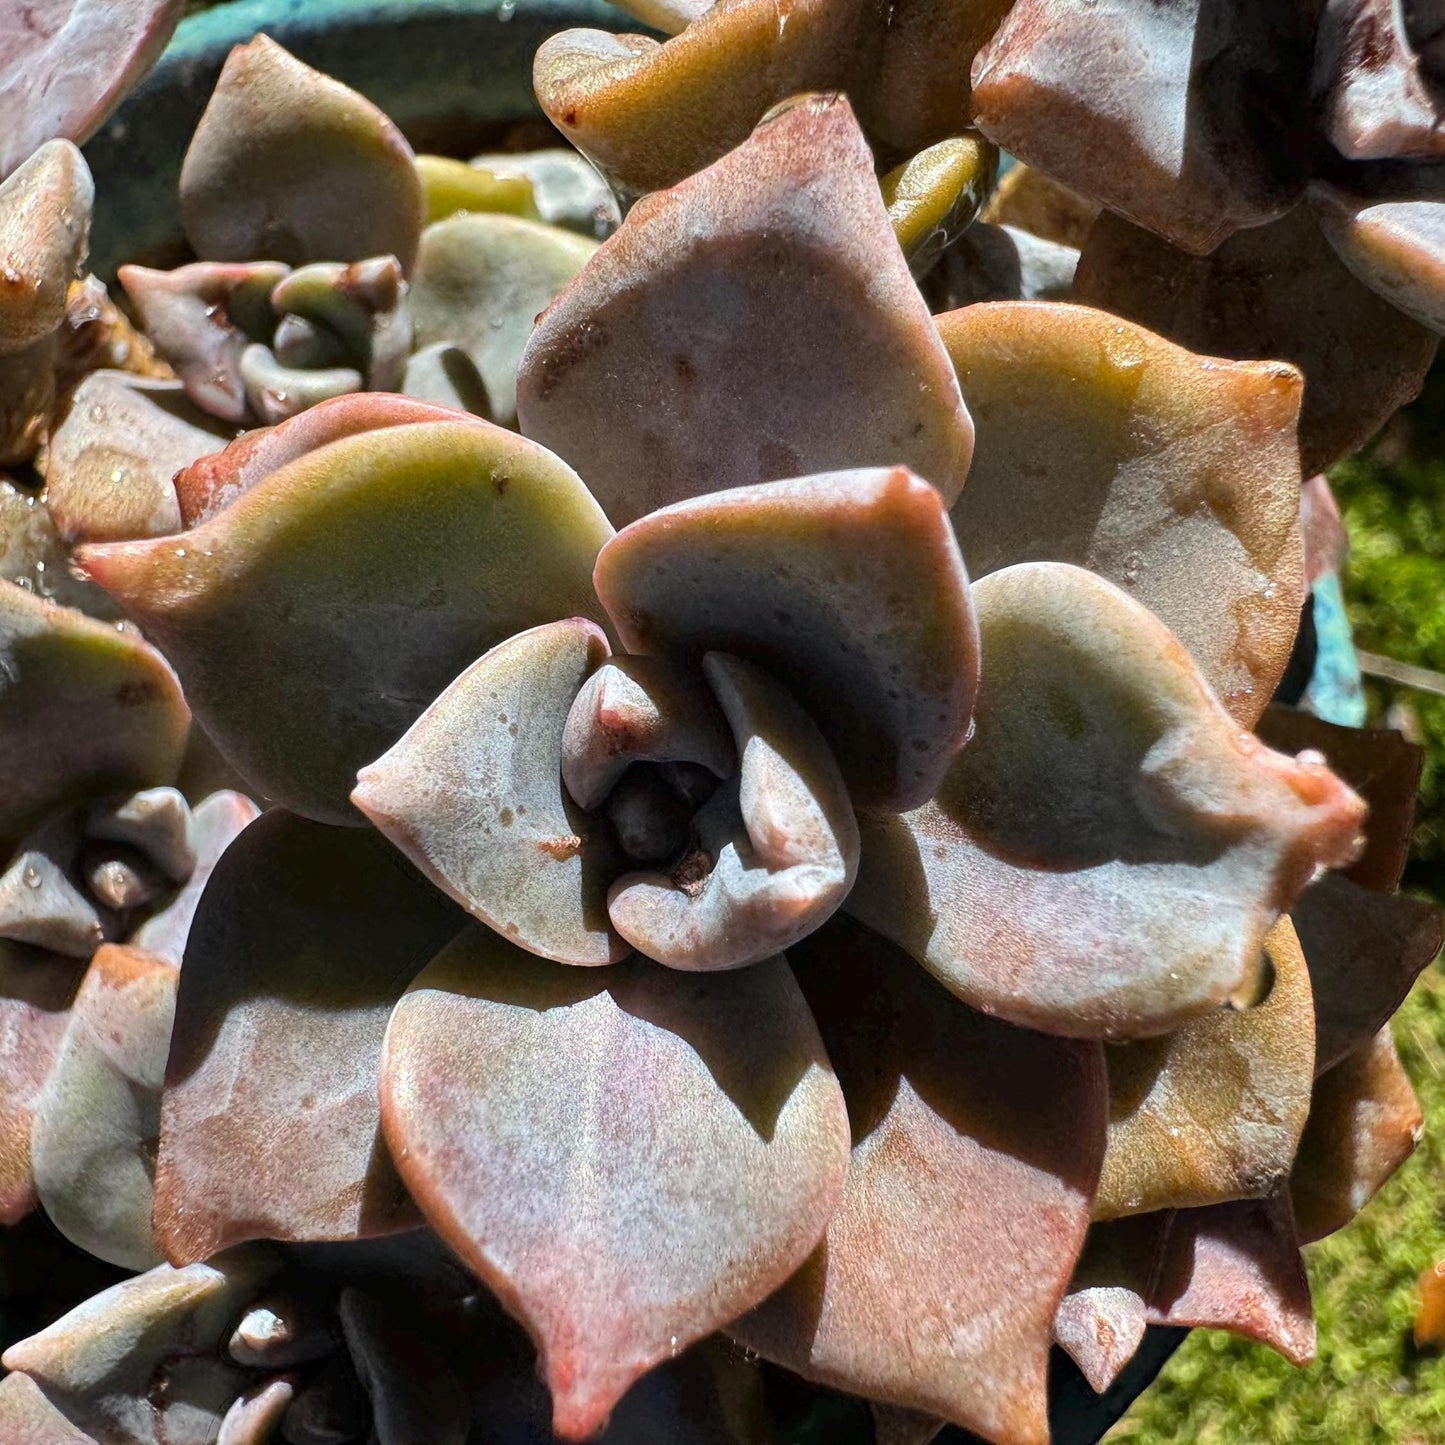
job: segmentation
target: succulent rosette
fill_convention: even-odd
[[[16,845],[0,884],[0,1249],[22,1250],[31,1210],[124,1277],[6,1350],[0,1428],[37,1445],[585,1440],[783,1441],[788,1388],[872,1401],[880,1439],[927,1440],[948,1420],[1001,1445],[1048,1440],[1048,1360],[1056,1342],[1103,1392],[1156,1324],[1231,1328],[1304,1363],[1315,1339],[1300,1245],[1345,1225],[1413,1149],[1421,1119],[1387,1022],[1440,943],[1439,915],[1399,893],[1421,753],[1393,732],[1345,728],[1277,703],[1310,589],[1338,551],[1319,468],[1362,442],[1415,385],[1436,343],[1370,275],[1328,308],[1300,304],[1341,245],[1267,153],[1290,128],[1190,132],[1179,175],[1133,160],[1098,171],[1100,118],[1127,137],[1134,94],[1099,100],[1070,4],[848,5],[664,4],[638,14],[673,40],[567,32],[542,47],[535,80],[547,113],[616,185],[620,204],[573,152],[420,159],[377,107],[260,37],[230,56],[181,169],[181,215],[195,261],[121,271],[137,333],[81,268],[91,188],[72,116],[0,188],[0,234],[28,284],[0,296],[0,398],[16,481],[1,498],[0,833]],[[1175,90],[1190,90],[1202,7],[1077,7],[1132,40],[1154,80],[1147,142],[1167,153]],[[1243,346],[1245,250],[1270,256],[1283,227],[1320,263]],[[1210,56],[1245,90],[1260,54],[1317,53],[1275,16]],[[1108,287],[1143,297],[1155,277],[1174,318],[1138,317]],[[996,149],[972,125],[1031,162],[995,186]],[[1343,388],[1340,345],[1370,362]]]

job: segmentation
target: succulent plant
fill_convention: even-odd
[[[537,96],[574,151],[420,158],[377,107],[262,36],[230,54],[184,161],[178,210],[194,260],[120,272],[134,326],[82,270],[92,185],[78,149],[103,106],[16,107],[28,146],[0,191],[0,459],[18,471],[0,498],[0,834],[14,845],[0,887],[0,1263],[34,1249],[33,1209],[94,1262],[9,1288],[38,1317],[4,1355],[0,1433],[40,1445],[605,1440],[751,1441],[839,1437],[870,1401],[877,1440],[927,1441],[949,1420],[1001,1445],[1045,1441],[1054,1343],[1103,1392],[1156,1324],[1229,1328],[1305,1362],[1315,1339],[1299,1245],[1343,1227],[1410,1153],[1421,1122],[1388,1021],[1441,942],[1440,915],[1399,892],[1421,753],[1393,731],[1343,727],[1298,707],[1301,619],[1344,544],[1320,469],[1364,442],[1420,382],[1445,314],[1433,198],[1399,224],[1350,198],[1429,192],[1435,34],[1423,4],[1251,10],[1034,0],[647,3],[637,17],[672,39],[567,31],[537,55]],[[69,18],[129,76],[175,7],[74,5]],[[1350,32],[1394,24],[1389,62],[1362,76]],[[62,76],[72,50],[35,51]]]

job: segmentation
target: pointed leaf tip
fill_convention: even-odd
[[[726,158],[639,206],[542,315],[522,357],[516,400],[522,431],[578,465],[616,526],[682,499],[733,487],[844,467],[907,465],[951,502],[963,484],[973,447],[973,428],[937,333],[900,252],[874,174],[873,159],[846,99],[813,95],[777,113]]]
[[[931,797],[967,736],[978,677],[978,641],[967,576],[941,499],[932,486],[902,467],[823,474],[723,492],[678,503],[628,526],[601,550],[595,572],[596,590],[629,650],[695,660],[705,651],[724,652],[765,668],[794,694],[830,744],[851,794],[861,807],[914,807]]]
[[[460,675],[389,751],[361,771],[351,797],[360,811],[443,891],[499,933],[541,956],[576,965],[608,964],[625,956],[629,946],[612,930],[606,915],[606,890],[621,865],[610,830],[601,818],[587,815],[567,794],[562,781],[563,739],[569,711],[586,680],[609,654],[601,628],[580,617],[527,630],[499,644]]]
[[[411,150],[392,122],[363,96],[301,63],[263,34],[232,50],[186,153],[179,183],[182,221],[196,253],[209,261],[246,261],[261,256],[300,266],[313,261],[349,262],[393,254],[407,270],[414,260],[424,215],[424,195]]]
[[[560,613],[601,614],[589,581],[593,562],[611,528],[574,472],[535,444],[483,421],[452,414],[450,420],[389,426],[338,437],[279,466],[202,524],[175,538],[80,548],[81,563],[157,641],[180,672],[198,717],[223,753],[259,794],[320,821],[356,825],[363,820],[347,800],[359,768],[390,747],[459,672],[497,642]],[[263,470],[279,459],[257,447],[249,462]],[[232,479],[247,482],[244,448]]]
[[[1166,1032],[1231,998],[1258,970],[1264,934],[1320,867],[1348,863],[1356,853],[1365,805],[1321,763],[1272,754],[1226,715],[1179,643],[1151,613],[1101,577],[1062,563],[1026,563],[994,573],[973,585],[984,656],[974,733],[933,802],[902,817],[860,813],[864,860],[847,909],[912,952],[965,1001],[1021,1024],[1053,1032],[1124,1038]]]
[[[441,954],[401,1000],[388,1030],[382,1076],[385,1135],[413,1193],[439,1234],[528,1327],[554,1400],[553,1428],[565,1439],[582,1440],[602,1427],[616,1402],[639,1375],[746,1310],[783,1282],[812,1250],[838,1202],[847,1166],[848,1128],[844,1102],[797,984],[780,957],[732,975],[678,974],[638,958],[604,971],[568,969],[527,955],[496,935],[474,927]]]

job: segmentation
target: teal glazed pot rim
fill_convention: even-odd
[[[90,265],[108,283],[119,264],[136,259],[172,264],[186,254],[175,200],[183,153],[229,50],[263,31],[307,63],[359,90],[387,113],[417,147],[468,155],[483,149],[513,123],[542,117],[531,88],[532,57],[544,38],[564,27],[640,30],[627,15],[600,0],[236,0],[185,19],[155,70],[84,149],[98,189]],[[1053,1445],[1095,1445],[1155,1376],[1188,1331],[1154,1326],[1134,1359],[1107,1393],[1097,1396],[1064,1354],[1054,1349],[1050,1376],[1050,1417]],[[939,1445],[985,1445],[967,1432],[950,1427],[937,1437]],[[867,1423],[845,1437],[832,1433],[827,1445],[871,1445]]]

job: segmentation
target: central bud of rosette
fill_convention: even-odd
[[[750,964],[785,949],[823,923],[852,887],[858,860],[858,833],[847,789],[831,751],[817,727],[784,687],[762,669],[723,653],[708,653],[698,670],[663,658],[613,657],[588,678],[569,711],[563,737],[561,778],[574,803],[609,822],[619,851],[628,862],[648,866],[619,876],[608,892],[608,914],[618,934],[640,952],[672,967],[714,969]]]
[[[598,611],[530,628],[495,646],[454,681],[388,752],[360,772],[352,801],[418,866],[475,916],[517,944],[565,964],[614,963],[635,950],[666,966],[703,971],[744,967],[783,952],[823,924],[850,894],[860,861],[857,807],[900,813],[932,798],[967,736],[978,679],[978,636],[965,572],[942,495],[901,466],[824,474],[704,495],[643,516],[602,545],[593,575]]]

